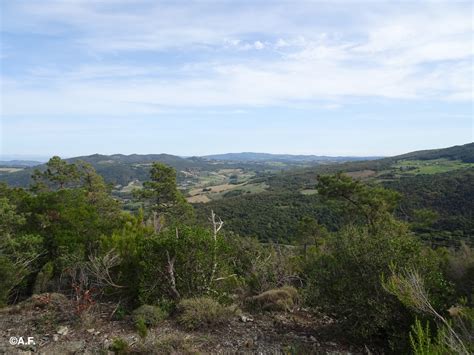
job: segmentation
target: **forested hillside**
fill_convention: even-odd
[[[262,351],[309,353],[419,353],[418,349],[429,349],[424,354],[470,354],[474,349],[473,328],[474,252],[465,244],[442,248],[435,244],[423,243],[415,232],[427,233],[432,228],[470,229],[467,218],[472,209],[472,190],[466,191],[472,183],[472,170],[457,169],[452,173],[413,177],[400,180],[396,188],[418,197],[407,204],[396,191],[375,183],[368,184],[340,173],[317,176],[312,194],[285,191],[280,188],[247,196],[226,198],[213,210],[196,215],[178,187],[176,169],[160,163],[152,163],[148,179],[132,194],[140,209],[125,212],[123,203],[110,195],[110,188],[90,164],[81,160],[71,164],[54,156],[43,170],[36,170],[29,189],[15,188],[0,183],[0,308],[0,347],[9,353],[13,345],[3,343],[15,334],[33,334],[43,342],[20,348],[57,354],[81,351],[148,354],[162,348],[167,353]],[[400,211],[424,207],[411,224],[404,222]],[[434,222],[433,212],[426,212],[427,205],[441,215],[447,211],[457,218]],[[455,202],[458,198],[467,199],[463,207]],[[267,242],[261,244],[254,235]]]
[[[402,155],[397,157],[397,159],[407,159],[429,160],[442,159],[459,160],[466,163],[474,163],[474,143],[471,143],[463,145],[455,146],[449,148],[418,151]]]
[[[474,198],[474,167],[469,162],[474,155],[474,143],[440,150],[421,151],[379,160],[319,166],[314,168],[295,170],[256,178],[254,182],[265,182],[269,187],[268,191],[255,195],[242,195],[195,206],[199,214],[206,214],[212,209],[221,214],[228,222],[229,228],[237,233],[255,236],[262,240],[271,240],[285,242],[294,240],[298,235],[299,223],[303,217],[310,217],[322,221],[331,228],[336,228],[339,222],[328,209],[326,204],[316,193],[318,175],[342,172],[373,185],[381,185],[399,192],[401,200],[397,213],[399,217],[413,224],[413,228],[428,241],[445,245],[452,243],[458,245],[461,240],[474,244],[474,220],[472,216],[474,209],[473,202]],[[422,215],[426,219],[421,223]]]

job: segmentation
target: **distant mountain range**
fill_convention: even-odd
[[[30,167],[43,164],[42,162],[29,160],[15,160],[1,161],[0,159],[0,166],[7,167]]]
[[[356,163],[366,161],[372,165],[385,165],[393,161],[403,159],[415,159],[426,160],[444,158],[454,160],[460,160],[464,162],[474,162],[474,142],[464,145],[447,148],[414,152],[389,158],[369,157],[348,157],[340,156],[336,157],[324,156],[257,153],[250,152],[221,154],[198,157],[181,157],[167,154],[125,155],[121,154],[107,155],[97,154],[66,159],[69,163],[81,160],[88,162],[110,183],[115,184],[125,185],[134,180],[147,180],[150,163],[157,161],[169,165],[180,171],[196,169],[208,171],[215,171],[226,168],[241,168],[256,171],[279,171],[283,169],[287,170],[297,167],[306,167],[326,165],[336,163]],[[0,171],[0,182],[4,181],[13,186],[28,186],[32,172],[35,168],[44,169],[44,164],[36,161],[13,160],[0,162],[0,167],[13,167],[24,168],[20,171],[11,172],[5,171]]]
[[[241,153],[231,153],[221,154],[202,156],[202,158],[210,160],[229,161],[252,162],[274,161],[275,162],[340,162],[364,160],[370,160],[383,158],[379,156],[353,157],[355,156],[328,156],[306,155],[276,154],[248,152],[243,152]]]
[[[184,157],[167,154],[133,154],[129,155],[119,154],[109,155],[95,154],[87,156],[82,156],[65,159],[68,161],[84,160],[92,164],[99,163],[105,164],[114,162],[115,163],[135,164],[146,163],[157,161],[173,166],[185,165],[187,167],[200,166],[207,161],[246,162],[258,162],[256,163],[269,162],[301,163],[308,162],[340,162],[366,160],[370,160],[382,158],[381,156],[368,156],[364,157],[348,156],[328,156],[306,155],[278,154],[246,152],[240,153],[228,153],[202,156]],[[15,160],[0,160],[0,166],[9,167],[23,167],[41,165],[45,161],[13,159]]]
[[[201,157],[183,157],[167,154],[149,154],[143,155],[137,154],[125,155],[121,154],[107,155],[96,154],[65,159],[67,162],[85,161],[93,165],[97,172],[103,176],[107,182],[117,185],[126,185],[130,182],[136,180],[144,181],[148,178],[150,163],[155,162],[160,162],[173,167],[179,171],[183,171],[197,169],[203,171],[216,171],[227,168],[241,168],[254,171],[277,171],[299,167],[307,167],[316,165],[373,159],[373,157],[337,157],[290,155],[259,153],[230,153],[225,154]],[[31,181],[31,174],[35,168],[44,169],[44,163],[29,161],[20,161],[16,160],[0,163],[0,167],[10,167],[25,168],[20,171],[0,171],[0,181],[4,181],[13,186],[28,186]],[[178,179],[185,178],[179,175]]]

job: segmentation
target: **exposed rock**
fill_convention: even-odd
[[[249,322],[253,322],[253,318],[249,316],[243,315],[241,315],[240,318],[241,321],[245,323]]]
[[[66,326],[60,326],[57,331],[57,334],[63,335],[67,335],[69,332],[69,328]]]

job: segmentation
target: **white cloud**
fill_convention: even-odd
[[[260,41],[255,41],[254,44],[255,49],[260,50],[264,48],[265,47],[264,43],[263,43]]]
[[[3,75],[3,114],[56,114],[67,113],[106,114],[159,113],[166,107],[242,106],[287,105],[302,102],[329,100],[328,109],[333,100],[346,97],[449,100],[472,101],[472,64],[473,56],[471,15],[465,6],[405,6],[393,11],[393,7],[368,9],[366,14],[353,17],[346,15],[355,9],[321,4],[303,3],[306,7],[285,5],[243,6],[234,11],[219,4],[165,5],[156,2],[146,8],[129,3],[128,11],[115,9],[116,2],[75,2],[23,3],[17,11],[23,16],[7,19],[5,28],[14,32],[46,32],[64,35],[68,45],[77,46],[107,59],[100,62],[92,61],[66,70],[48,67],[47,63],[38,64],[21,77]],[[184,64],[149,63],[143,64],[129,59],[125,65],[106,61],[117,54],[128,60],[129,53],[143,53],[159,54],[200,52],[206,59],[186,58]],[[75,34],[71,38],[67,37],[70,30]]]

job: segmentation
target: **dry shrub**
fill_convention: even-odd
[[[135,324],[141,320],[143,320],[144,324],[148,327],[152,327],[157,325],[161,321],[167,318],[168,314],[158,306],[147,305],[143,305],[133,311],[132,316],[133,320]]]
[[[248,297],[245,302],[248,307],[254,310],[267,311],[293,311],[298,304],[299,299],[297,290],[293,287],[289,286],[285,286],[280,288],[268,290],[258,295],[252,297]]]
[[[211,328],[223,324],[228,323],[232,317],[236,314],[237,310],[236,308],[231,306],[229,307],[223,306],[213,299],[208,297],[199,297],[197,298],[193,298],[182,300],[178,305],[178,309],[179,315],[177,319],[179,324],[188,329]]]

